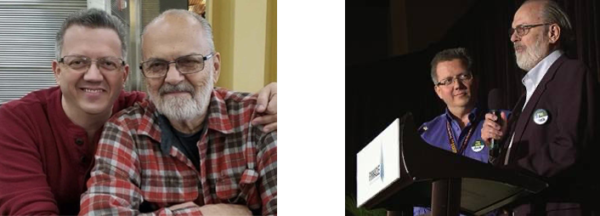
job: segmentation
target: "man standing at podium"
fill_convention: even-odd
[[[482,131],[482,138],[488,143],[493,139],[500,140],[502,152],[498,158],[490,158],[492,163],[498,166],[537,175],[549,183],[549,187],[540,193],[514,203],[506,208],[506,213],[513,215],[599,215],[599,181],[592,176],[598,172],[597,160],[592,159],[598,154],[599,116],[598,82],[595,72],[590,71],[581,61],[568,59],[563,53],[572,33],[571,23],[565,13],[554,1],[527,1],[516,11],[510,33],[510,39],[513,43],[518,66],[527,72],[522,80],[527,90],[513,110],[513,114],[508,120],[507,126],[502,127],[494,122],[497,118],[488,113]]]
[[[431,75],[434,85],[434,89],[439,98],[442,99],[447,106],[446,111],[432,120],[423,124],[419,129],[422,138],[429,144],[479,161],[488,162],[488,148],[481,139],[481,130],[483,123],[483,115],[486,111],[477,106],[477,101],[478,81],[473,75],[471,69],[472,63],[472,59],[464,48],[455,48],[444,50],[436,54],[431,63]],[[429,212],[429,208],[415,207],[414,210],[415,215],[425,214]]]

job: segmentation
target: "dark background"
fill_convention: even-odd
[[[516,64],[512,44],[509,39],[508,30],[511,26],[513,15],[524,0],[464,0],[448,1],[426,0],[383,0],[379,1],[359,0],[346,0],[346,143],[345,149],[346,171],[346,194],[356,195],[356,154],[381,131],[396,118],[400,117],[407,112],[412,112],[417,125],[430,120],[444,111],[445,105],[435,94],[430,74],[430,61],[436,53],[444,49],[462,46],[468,49],[474,60],[473,72],[480,81],[479,94],[478,98],[481,104],[487,104],[487,92],[493,88],[500,88],[504,93],[505,108],[512,109],[518,98],[525,91],[520,80],[525,74]],[[557,0],[570,17],[576,36],[576,47],[569,51],[569,56],[582,60],[595,72],[600,74],[600,3],[596,0]]]

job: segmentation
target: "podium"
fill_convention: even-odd
[[[459,213],[477,215],[482,215],[509,204],[524,196],[537,193],[548,187],[547,183],[534,176],[503,169],[432,146],[424,142],[418,134],[411,114],[407,113],[401,120],[396,120],[357,155],[357,205],[368,209],[383,208],[389,211],[409,210],[412,216],[412,206],[431,206],[432,215],[458,215]]]

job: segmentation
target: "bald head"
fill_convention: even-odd
[[[210,28],[207,22],[201,17],[191,12],[183,10],[168,10],[156,18],[147,25],[142,35],[142,58],[147,70],[144,74],[154,70],[159,75],[145,79],[150,99],[156,106],[158,111],[163,114],[171,121],[185,121],[193,119],[200,119],[200,123],[205,119],[214,84],[218,81],[220,70],[220,54],[214,50]]]
[[[164,12],[150,22],[144,29],[142,33],[142,51],[144,56],[144,47],[146,47],[145,40],[150,37],[157,38],[174,36],[174,34],[169,34],[167,33],[181,32],[197,36],[201,41],[204,47],[208,48],[208,52],[214,52],[214,43],[212,33],[212,29],[209,23],[202,17],[192,12],[185,10],[180,10],[172,9]],[[175,37],[170,39],[176,39]]]
[[[514,18],[513,23],[542,23],[544,22],[542,14],[542,10],[544,6],[546,3],[546,1],[527,1],[519,8],[515,14]]]

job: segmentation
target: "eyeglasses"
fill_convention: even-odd
[[[171,63],[175,63],[176,69],[182,74],[187,74],[196,73],[203,70],[205,61],[213,57],[213,53],[211,53],[206,56],[199,54],[195,54],[183,56],[179,57],[173,61],[169,61],[161,59],[152,59],[145,61],[141,63],[140,68],[145,76],[149,78],[157,78],[162,77],[166,75],[169,69]]]
[[[470,81],[472,79],[472,75],[470,74],[461,74],[454,77],[449,77],[440,81],[435,85],[438,86],[448,86],[454,83],[455,80],[459,81],[463,83],[466,81]]]
[[[84,72],[88,70],[93,62],[96,62],[96,65],[99,70],[105,72],[114,72],[120,70],[125,64],[124,60],[117,57],[107,56],[109,57],[103,57],[96,59],[92,59],[88,57],[84,56],[73,55],[71,56],[65,56],[61,58],[57,61],[66,65],[71,69],[76,72]]]
[[[529,31],[530,29],[535,27],[549,25],[553,23],[542,23],[542,24],[524,25],[517,26],[516,28],[510,28],[509,31],[509,38],[510,36],[511,38],[515,31],[518,37],[522,37],[526,35]]]

